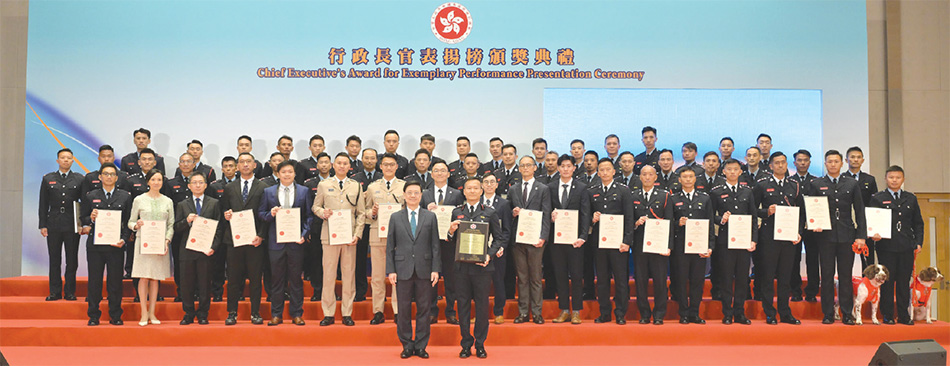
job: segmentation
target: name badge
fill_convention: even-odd
[[[93,180],[92,182],[93,184],[97,184],[101,182],[98,180]]]
[[[767,192],[772,192],[776,190],[773,188],[769,188],[768,187]]]
[[[683,202],[678,202],[677,201],[676,206],[681,206],[685,203]]]
[[[820,190],[828,190],[829,187],[820,187]]]
[[[634,201],[634,204],[641,204],[641,202],[639,201]]]
[[[730,195],[726,194],[724,194],[720,196],[722,197],[720,198],[726,198]]]
[[[56,184],[56,181],[50,181],[49,184]]]
[[[328,188],[328,192],[334,192],[334,188],[330,188],[329,190]]]
[[[884,201],[881,203],[886,204],[890,204],[893,202],[891,201]]]
[[[99,203],[102,201],[99,199],[95,199],[91,202],[95,203]]]

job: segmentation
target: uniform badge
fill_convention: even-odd
[[[820,190],[828,190],[829,187],[820,187]]]
[[[773,188],[769,188],[765,191],[770,192],[772,192],[776,190]]]
[[[334,192],[334,189],[333,188],[329,188],[328,191],[329,192]]]
[[[681,206],[685,203],[683,202],[678,202],[674,205],[679,206]]]

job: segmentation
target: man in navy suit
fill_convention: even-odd
[[[289,284],[289,313],[295,325],[304,325],[302,303],[303,305],[303,292],[302,269],[304,254],[302,245],[310,227],[311,216],[310,212],[311,200],[306,187],[295,183],[295,164],[291,161],[286,161],[277,166],[280,183],[265,189],[258,215],[268,226],[268,248],[272,274],[271,291],[271,309],[272,319],[268,322],[268,326],[275,326],[282,323],[285,285]],[[295,209],[299,211],[300,219],[300,237],[281,239],[277,238],[283,233],[277,233],[275,217],[281,209]]]

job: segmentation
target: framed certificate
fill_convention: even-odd
[[[891,239],[892,219],[892,214],[891,209],[881,208],[867,207],[865,208],[867,228],[867,236],[872,238],[875,234],[879,234],[883,239]]]
[[[804,196],[804,203],[806,218],[806,228],[810,230],[818,229],[827,230],[832,230],[828,197],[824,196]]]
[[[235,247],[247,245],[251,245],[254,239],[257,235],[256,222],[255,224],[254,212],[250,209],[241,211],[233,212],[230,222],[231,233],[233,244]]]
[[[388,233],[389,224],[390,218],[392,214],[400,209],[402,205],[396,204],[380,204],[378,208],[377,215],[378,237],[381,238],[386,238]]]
[[[328,227],[329,243],[331,245],[343,245],[352,243],[353,237],[353,225],[352,223],[353,217],[351,209],[342,209],[333,211],[327,222]]]
[[[669,249],[670,221],[663,219],[647,219],[644,225],[643,253],[666,254]]]
[[[774,240],[783,241],[795,241],[798,239],[800,218],[800,208],[793,206],[777,206],[774,216],[774,221],[773,236]]]
[[[562,210],[558,209],[553,211],[557,213],[554,225],[555,230],[554,241],[555,244],[567,244],[572,245],[578,238],[578,224],[579,216],[577,210]]]
[[[192,223],[186,243],[186,249],[207,253],[211,251],[212,246],[219,222],[216,220],[205,218],[198,216]]]
[[[166,252],[165,239],[166,241],[166,221],[150,220],[143,220],[143,225],[138,232],[141,242],[140,254],[154,254],[161,255]]]
[[[533,245],[537,244],[540,239],[543,215],[541,211],[522,209],[518,216],[518,221],[516,239],[516,243],[528,244]]]
[[[685,231],[684,254],[705,254],[708,252],[709,242],[709,219],[687,219],[687,222],[685,226]]]
[[[489,223],[481,222],[461,221],[456,233],[456,247],[455,260],[459,262],[482,263],[488,259],[488,253]]]
[[[282,208],[279,209],[275,218],[276,224],[275,223],[276,233],[275,237],[277,243],[291,243],[299,241],[301,237],[300,216],[300,208]]]
[[[728,249],[750,249],[752,240],[752,231],[753,217],[750,215],[730,215],[727,223],[728,225]]]
[[[95,230],[94,245],[116,245],[121,239],[121,228],[122,224],[121,220],[122,212],[118,210],[108,210],[98,209],[98,214],[95,223]]]
[[[622,243],[624,226],[624,219],[623,215],[619,214],[614,215],[610,214],[601,214],[599,222],[599,236],[598,247],[601,249],[619,249]]]
[[[442,205],[436,207],[434,211],[433,211],[436,215],[440,240],[447,241],[447,234],[452,221],[452,213],[454,206]]]

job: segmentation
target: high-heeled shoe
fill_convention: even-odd
[[[153,317],[152,316],[149,320],[150,323],[156,325],[162,324],[161,323],[157,318]]]
[[[146,319],[147,320],[142,320],[138,323],[140,327],[141,326],[143,327],[147,325],[148,325],[148,320]]]

